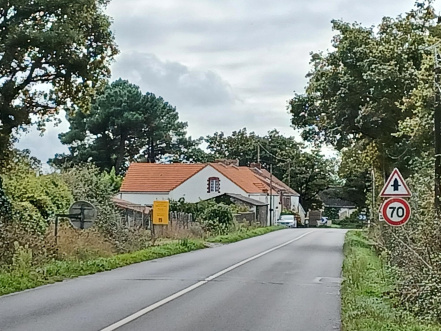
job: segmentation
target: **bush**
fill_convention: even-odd
[[[433,202],[433,187],[434,177],[432,167],[434,162],[422,163],[416,162],[415,166],[419,171],[406,180],[412,191],[413,195],[410,201],[413,212],[410,220],[403,226],[395,228],[389,226],[383,222],[377,222],[372,225],[370,235],[375,241],[378,249],[387,255],[389,264],[394,268],[397,280],[394,295],[399,304],[418,316],[437,321],[441,321],[441,222],[434,209]]]
[[[201,216],[201,221],[206,231],[213,235],[218,235],[227,234],[231,229],[233,225],[233,214],[229,206],[222,204],[217,204],[209,207],[205,211]]]
[[[339,225],[344,228],[355,229],[363,228],[363,223],[359,218],[359,212],[353,212],[350,216],[345,218],[342,220],[337,220],[333,221],[333,224],[338,225]]]
[[[99,228],[108,238],[112,238],[117,244],[117,246],[126,241],[126,235],[121,231],[120,222],[120,216],[118,210],[111,201],[112,197],[116,194],[114,182],[108,179],[108,176],[100,171],[95,165],[88,164],[78,165],[71,168],[62,170],[61,176],[70,189],[75,200],[84,200],[93,204],[97,209],[98,214],[95,226]]]
[[[8,204],[11,214],[11,221],[18,223],[30,231],[36,231],[42,234],[44,233],[49,221],[56,213],[65,213],[72,202],[73,198],[71,193],[59,174],[42,175],[38,164],[25,152],[16,152],[7,173],[3,174],[3,186],[4,192],[8,198]]]

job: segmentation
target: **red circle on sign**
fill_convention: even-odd
[[[387,200],[386,200],[382,206],[382,215],[385,221],[389,224],[393,226],[400,226],[405,224],[409,219],[411,215],[411,211],[409,203],[405,200],[400,198],[392,198]],[[401,208],[403,210],[403,214],[401,217],[400,215]],[[393,205],[398,206],[399,207],[394,207]]]

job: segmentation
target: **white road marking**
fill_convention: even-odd
[[[265,255],[290,244],[300,239],[313,232],[313,230],[282,244],[265,251],[235,264],[227,268],[222,270],[215,274],[206,278],[205,279],[178,292],[155,303],[125,318],[101,330],[102,331],[112,331],[117,329],[148,313],[194,290],[219,277],[241,266]]]

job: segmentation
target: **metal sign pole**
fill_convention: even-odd
[[[55,240],[55,245],[59,244],[58,243],[58,224],[59,220],[58,215],[56,215],[55,222],[55,228],[54,232]]]
[[[85,216],[84,211],[84,207],[85,206],[81,205],[80,210],[80,229],[84,229]]]

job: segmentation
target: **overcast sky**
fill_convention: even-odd
[[[305,75],[309,69],[309,52],[329,49],[332,36],[331,19],[341,19],[351,22],[357,21],[367,26],[378,24],[383,16],[396,16],[411,9],[415,0],[224,0],[164,0],[156,1],[134,0],[112,0],[107,12],[114,18],[113,30],[121,52],[112,66],[112,79],[124,78],[140,86],[143,92],[153,92],[178,108],[180,119],[189,123],[188,133],[194,137],[205,136],[221,130],[228,134],[243,127],[262,135],[274,128],[287,135],[295,135],[294,130],[290,126],[290,117],[287,111],[287,100],[293,96],[294,91],[303,92],[306,82]],[[65,120],[57,129],[50,126],[42,138],[35,130],[21,137],[18,148],[29,148],[34,155],[45,161],[56,153],[66,152],[67,148],[59,143],[57,135],[69,128]]]

